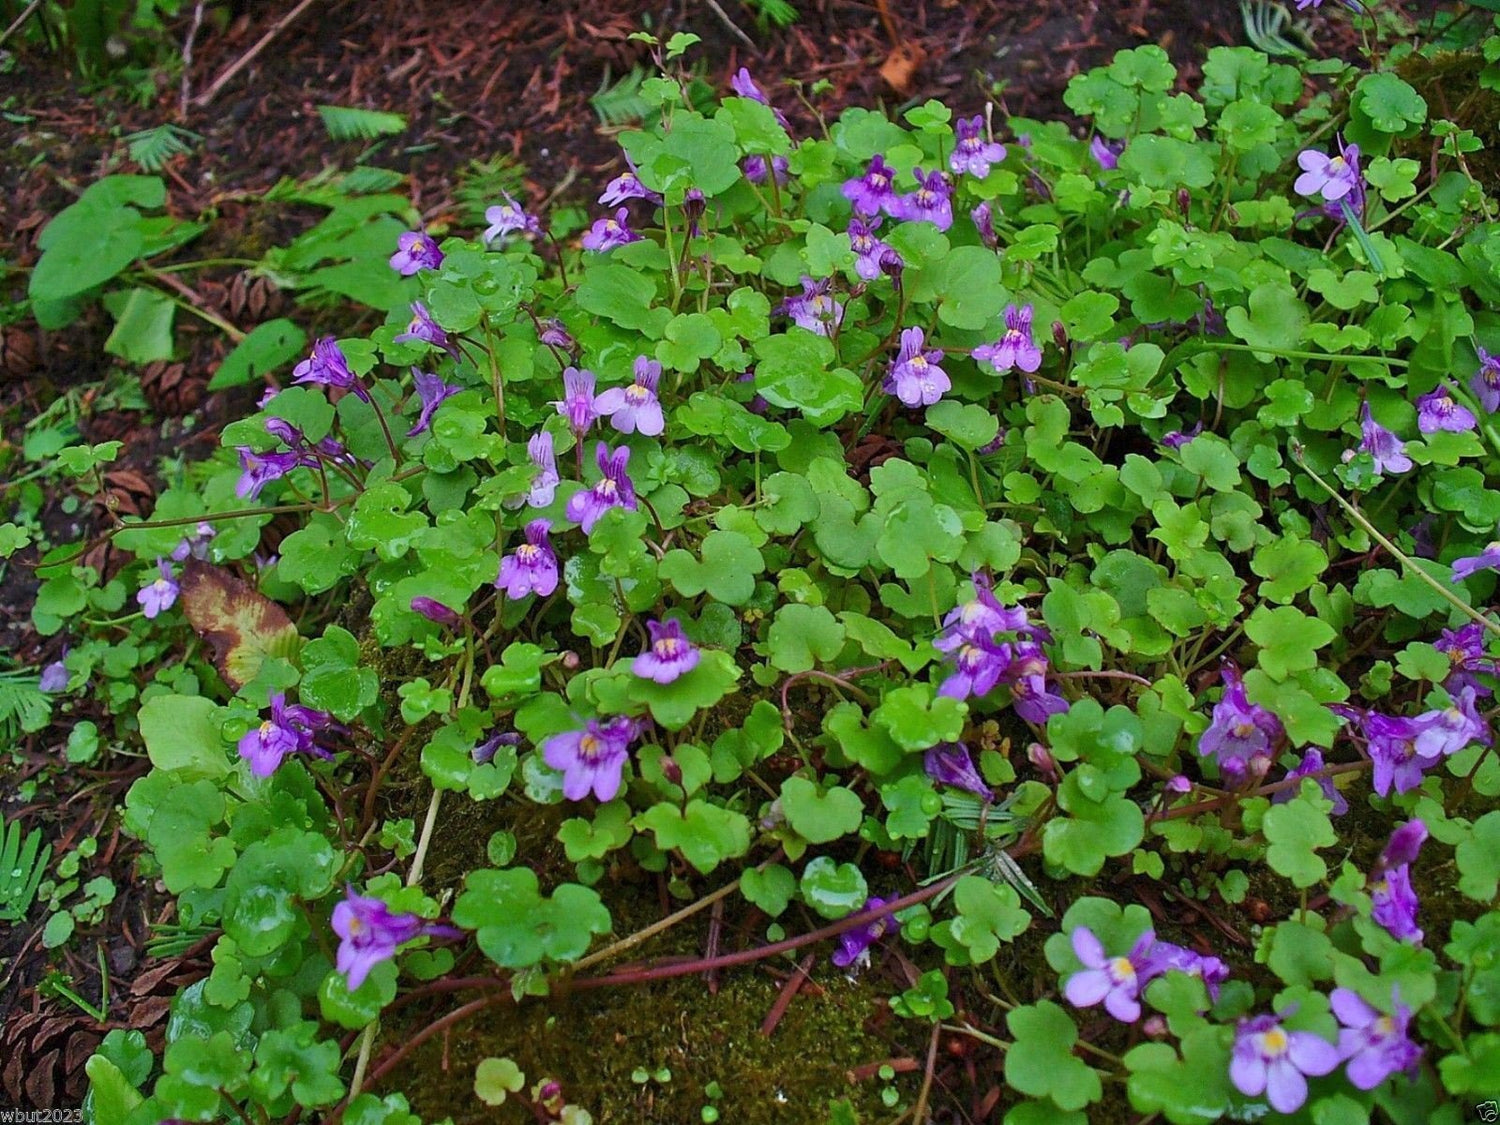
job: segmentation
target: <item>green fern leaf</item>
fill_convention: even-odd
[[[406,117],[402,114],[356,108],[323,105],[317,108],[331,139],[335,141],[363,140],[367,141],[400,134],[407,129]]]
[[[589,101],[605,126],[619,126],[638,122],[644,119],[652,107],[639,93],[646,76],[645,69],[636,67],[622,77],[612,87],[602,87]]]
[[[33,902],[39,885],[51,856],[51,845],[43,847],[41,831],[34,829],[23,837],[20,824],[13,822],[0,828],[0,921],[18,922],[23,919]]]

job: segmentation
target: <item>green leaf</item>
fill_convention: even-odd
[[[674,549],[662,559],[658,567],[659,577],[670,582],[683,596],[694,597],[706,591],[717,600],[730,605],[742,605],[750,599],[755,587],[755,576],[764,571],[765,563],[762,554],[745,535],[735,531],[714,530],[704,537],[700,547],[701,559],[695,559],[691,553],[682,549]]]
[[[1044,999],[1036,1004],[1015,1008],[1006,1015],[1007,1024],[1014,1041],[1005,1054],[1004,1073],[1007,1083],[1021,1093],[1036,1097],[1048,1097],[1062,1110],[1078,1110],[1102,1097],[1102,1087],[1098,1073],[1073,1054],[1073,1046],[1078,1037],[1077,1029],[1064,1009]]]
[[[539,894],[537,877],[530,869],[480,870],[470,872],[452,910],[454,924],[475,932],[478,944],[487,957],[503,968],[521,969],[547,961],[566,962],[577,960],[588,949],[594,935],[610,932],[611,918],[595,891],[576,884],[562,883],[550,897]]]
[[[473,1086],[476,1095],[487,1105],[498,1106],[506,1101],[508,1094],[518,1093],[525,1085],[525,1075],[513,1060],[506,1058],[488,1057],[480,1061],[476,1068]]]
[[[954,945],[966,950],[965,964],[981,964],[995,957],[1001,943],[1010,943],[1028,928],[1031,918],[1027,911],[1022,908],[1019,895],[1013,887],[975,876],[965,876],[956,884],[953,901],[957,915],[946,933]],[[948,948],[947,942],[939,940]]]
[[[137,287],[105,294],[104,304],[117,323],[104,344],[104,351],[141,365],[172,358],[174,344],[173,327],[176,305],[169,296],[148,288]]]
[[[1456,848],[1455,857],[1459,872],[1458,888],[1467,897],[1482,903],[1492,902],[1500,885],[1500,811],[1489,811],[1475,822],[1470,833]]]
[[[670,803],[656,804],[635,819],[638,826],[653,833],[659,849],[679,851],[689,864],[703,874],[711,873],[723,862],[747,854],[750,846],[750,824],[745,815],[695,798],[683,810]]]
[[[767,649],[772,665],[786,672],[797,673],[812,669],[816,664],[831,662],[842,649],[845,638],[845,628],[826,607],[789,603],[779,608],[768,632]]]
[[[579,307],[626,329],[639,331],[651,339],[661,338],[671,317],[670,310],[652,306],[657,294],[656,282],[652,277],[617,262],[595,258],[589,262],[575,295]]]
[[[404,114],[330,105],[321,105],[316,107],[330,138],[335,141],[374,140],[382,137],[399,135],[407,129],[407,122]]]
[[[781,789],[781,807],[793,829],[810,843],[823,844],[854,832],[863,820],[864,806],[859,796],[851,790],[840,786],[833,786],[821,792],[814,782],[799,776],[792,776],[783,781]]]
[[[1331,642],[1337,634],[1325,621],[1309,617],[1296,607],[1286,606],[1270,609],[1263,605],[1258,607],[1245,622],[1245,633],[1259,648],[1258,665],[1275,679],[1282,680],[1294,672],[1314,668],[1317,663],[1317,651]]]
[[[360,650],[358,640],[341,626],[330,625],[321,638],[307,642],[302,651],[304,673],[299,689],[301,700],[310,706],[330,713],[342,721],[349,722],[378,699],[379,680],[374,670],[359,666]]]
[[[1262,828],[1268,842],[1267,861],[1273,870],[1290,880],[1297,888],[1307,888],[1319,882],[1327,873],[1327,865],[1317,853],[1317,849],[1333,846],[1339,840],[1327,816],[1331,803],[1321,796],[1314,781],[1304,781],[1305,791],[1289,801],[1271,807],[1264,816]]]
[[[1226,323],[1232,333],[1252,346],[1282,350],[1294,349],[1301,340],[1305,329],[1311,318],[1306,306],[1290,285],[1284,282],[1265,282],[1252,289],[1248,298],[1248,307],[1233,306],[1226,312]],[[1261,362],[1271,362],[1273,353],[1257,351],[1254,356]]]
[[[999,430],[999,420],[992,412],[979,404],[963,403],[953,399],[944,399],[925,410],[924,421],[928,426],[947,437],[961,448],[970,451],[980,449],[994,440]]]
[[[701,362],[718,352],[724,342],[712,319],[703,313],[689,313],[676,316],[666,326],[664,339],[657,344],[656,357],[666,368],[690,374],[697,371]]]
[[[838,863],[829,856],[821,855],[808,862],[799,881],[803,901],[822,917],[831,920],[843,918],[863,906],[868,897],[868,888],[864,877],[859,868],[851,863]]]
[[[1352,101],[1356,109],[1381,133],[1405,136],[1412,135],[1427,118],[1427,104],[1424,98],[1409,84],[1392,71],[1382,70],[1362,76],[1356,87]]]
[[[860,410],[863,404],[863,388],[858,377],[849,369],[832,367],[835,357],[833,345],[827,338],[794,326],[785,333],[767,336],[754,342],[753,349],[759,361],[755,370],[755,389],[771,404],[782,408],[799,410],[814,426],[827,427],[847,414]]]
[[[779,864],[771,864],[763,869],[749,868],[742,874],[740,886],[741,892],[747,900],[773,918],[778,916],[786,909],[797,889],[797,877],[787,868]]]
[[[893,741],[905,751],[920,751],[944,741],[956,741],[961,737],[968,710],[963,702],[944,696],[936,696],[930,684],[911,684],[887,691],[872,716],[875,723],[887,732]]]
[[[1251,570],[1264,579],[1259,588],[1262,596],[1279,603],[1289,603],[1301,592],[1311,587],[1328,565],[1328,559],[1323,549],[1310,540],[1291,535],[1287,535],[1257,549],[1251,561]]]
[[[1216,146],[1202,142],[1191,143],[1171,137],[1152,135],[1134,136],[1119,158],[1119,169],[1148,188],[1173,189],[1178,187],[1203,188],[1213,183],[1217,173],[1215,158]]]
[[[143,704],[138,713],[139,727],[152,765],[159,769],[177,772],[185,781],[219,779],[229,772],[230,767],[216,715],[218,709],[211,700],[197,696],[157,695]]]
[[[208,384],[208,390],[215,391],[256,382],[269,373],[303,354],[307,345],[306,333],[291,320],[279,318],[258,325],[227,355]]]

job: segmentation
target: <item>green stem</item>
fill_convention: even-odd
[[[1255,345],[1231,343],[1217,340],[1204,340],[1200,343],[1204,348],[1250,352],[1273,355],[1288,358],[1295,358],[1346,363],[1363,361],[1382,364],[1391,367],[1405,368],[1409,366],[1407,361],[1390,357],[1366,355],[1353,356],[1285,349]]]

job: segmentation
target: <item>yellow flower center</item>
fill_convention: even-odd
[[[1286,1033],[1278,1027],[1262,1034],[1260,1038],[1261,1042],[1262,1054],[1271,1057],[1278,1057],[1286,1053],[1289,1047],[1289,1039]]]
[[[1118,981],[1127,981],[1135,979],[1137,972],[1129,958],[1124,956],[1113,958],[1110,962],[1111,975]]]
[[[607,233],[615,233],[620,229],[618,223],[612,219],[606,219],[604,222],[604,228]]]
[[[519,560],[523,563],[528,565],[533,563],[537,560],[541,553],[541,549],[533,544],[528,543],[522,545],[518,548],[516,553]]]
[[[1232,729],[1233,733],[1236,737],[1243,738],[1249,737],[1256,729],[1254,723],[1249,721],[1242,721],[1235,724]]]
[[[658,640],[654,646],[657,655],[663,658],[673,658],[678,654],[679,642],[675,637],[668,636]]]
[[[632,384],[625,392],[625,397],[631,402],[635,404],[640,404],[648,401],[651,392],[645,387],[639,384]]]
[[[579,748],[580,757],[591,759],[600,753],[600,741],[591,734],[586,734],[580,739]]]
[[[928,367],[928,363],[923,355],[916,355],[910,361],[910,366],[916,371],[920,373]]]
[[[1376,1020],[1374,1025],[1377,1035],[1384,1037],[1392,1035],[1395,1030],[1394,1020],[1389,1016],[1382,1016]]]
[[[617,487],[612,478],[604,477],[595,487],[595,491],[597,495],[607,499],[613,499],[617,494]]]
[[[274,728],[273,721],[267,720],[261,723],[258,729],[262,738],[268,737]]]
[[[351,936],[359,935],[365,928],[364,923],[360,920],[358,916],[354,916],[349,919],[348,926]]]

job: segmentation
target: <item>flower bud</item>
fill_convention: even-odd
[[[1067,351],[1069,344],[1069,338],[1065,327],[1061,321],[1054,321],[1051,326],[1052,336],[1055,344],[1060,350]]]
[[[664,756],[660,761],[660,766],[664,778],[671,784],[681,786],[683,778],[682,768],[671,756]]]
[[[1142,1025],[1142,1030],[1147,1037],[1153,1039],[1161,1039],[1166,1037],[1169,1031],[1166,1021],[1162,1015],[1154,1014],[1146,1019]]]
[[[438,624],[450,626],[457,624],[460,619],[460,615],[444,604],[432,598],[424,596],[416,596],[411,599],[410,608],[430,620]]]
[[[1178,188],[1177,197],[1177,202],[1179,210],[1185,219],[1190,216],[1191,202],[1191,195],[1187,188]]]
[[[566,650],[561,657],[561,661],[563,668],[569,671],[576,670],[580,665],[580,659],[577,653],[571,650]]]
[[[1057,770],[1055,761],[1047,748],[1039,742],[1032,742],[1027,749],[1027,756],[1030,763],[1047,778],[1053,780],[1057,779]]]

